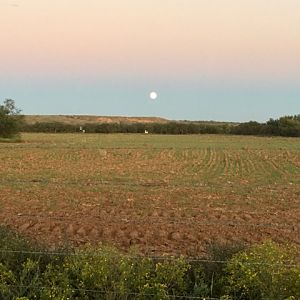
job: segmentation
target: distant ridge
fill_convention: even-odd
[[[103,116],[81,115],[25,115],[25,122],[28,124],[43,123],[47,123],[58,122],[68,124],[74,124],[78,125],[92,123],[167,123],[171,121],[163,118],[155,117],[136,117],[114,116]]]

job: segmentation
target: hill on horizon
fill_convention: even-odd
[[[201,120],[170,120],[165,118],[157,117],[138,117],[116,116],[107,116],[85,115],[25,115],[25,122],[31,125],[37,123],[52,123],[56,122],[61,123],[75,125],[79,125],[100,123],[130,123],[156,123],[165,124],[170,122],[185,123],[197,123],[213,125],[215,124],[222,125],[228,124],[229,125],[236,125],[240,123],[235,122],[231,122],[215,121],[211,120],[207,121]]]
[[[167,123],[171,121],[164,118],[156,117],[136,117],[114,116],[103,116],[81,115],[25,115],[25,121],[27,124],[60,122],[60,123],[71,124],[82,125],[92,123]]]

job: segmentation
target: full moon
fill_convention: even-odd
[[[153,91],[152,91],[149,96],[150,96],[150,99],[153,100],[157,99],[158,96],[157,92]]]

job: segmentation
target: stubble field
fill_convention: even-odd
[[[250,244],[268,239],[300,245],[300,138],[275,138],[205,135],[168,136],[148,135],[28,134],[23,134],[23,143],[11,144],[0,144],[0,223],[7,225],[21,233],[45,243],[53,248],[59,245],[112,244],[125,251],[134,246],[145,255],[180,254],[191,256],[204,255],[210,243],[222,243],[243,242]]]

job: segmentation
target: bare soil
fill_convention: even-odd
[[[86,137],[70,135],[26,135],[27,142],[15,145],[5,144],[0,150],[1,172],[0,183],[0,222],[11,227],[23,234],[46,244],[53,248],[62,245],[82,246],[87,244],[96,245],[111,244],[125,251],[133,247],[146,255],[181,254],[193,257],[205,255],[209,246],[213,243],[257,243],[269,239],[282,243],[292,243],[300,247],[300,153],[297,147],[299,140],[274,140],[272,145],[263,147],[258,146],[263,141],[250,138],[244,141],[248,146],[244,149],[239,145],[241,137],[229,140],[226,147],[220,147],[220,141],[227,137],[203,137],[207,143],[198,148],[192,142],[195,137],[180,137],[189,148],[174,148],[167,144],[162,148],[157,147],[162,144],[158,137],[146,137],[151,143],[145,143],[145,137],[136,135],[134,143],[138,148],[127,148],[129,136],[90,136]],[[174,141],[179,144],[179,137],[174,137]]]

